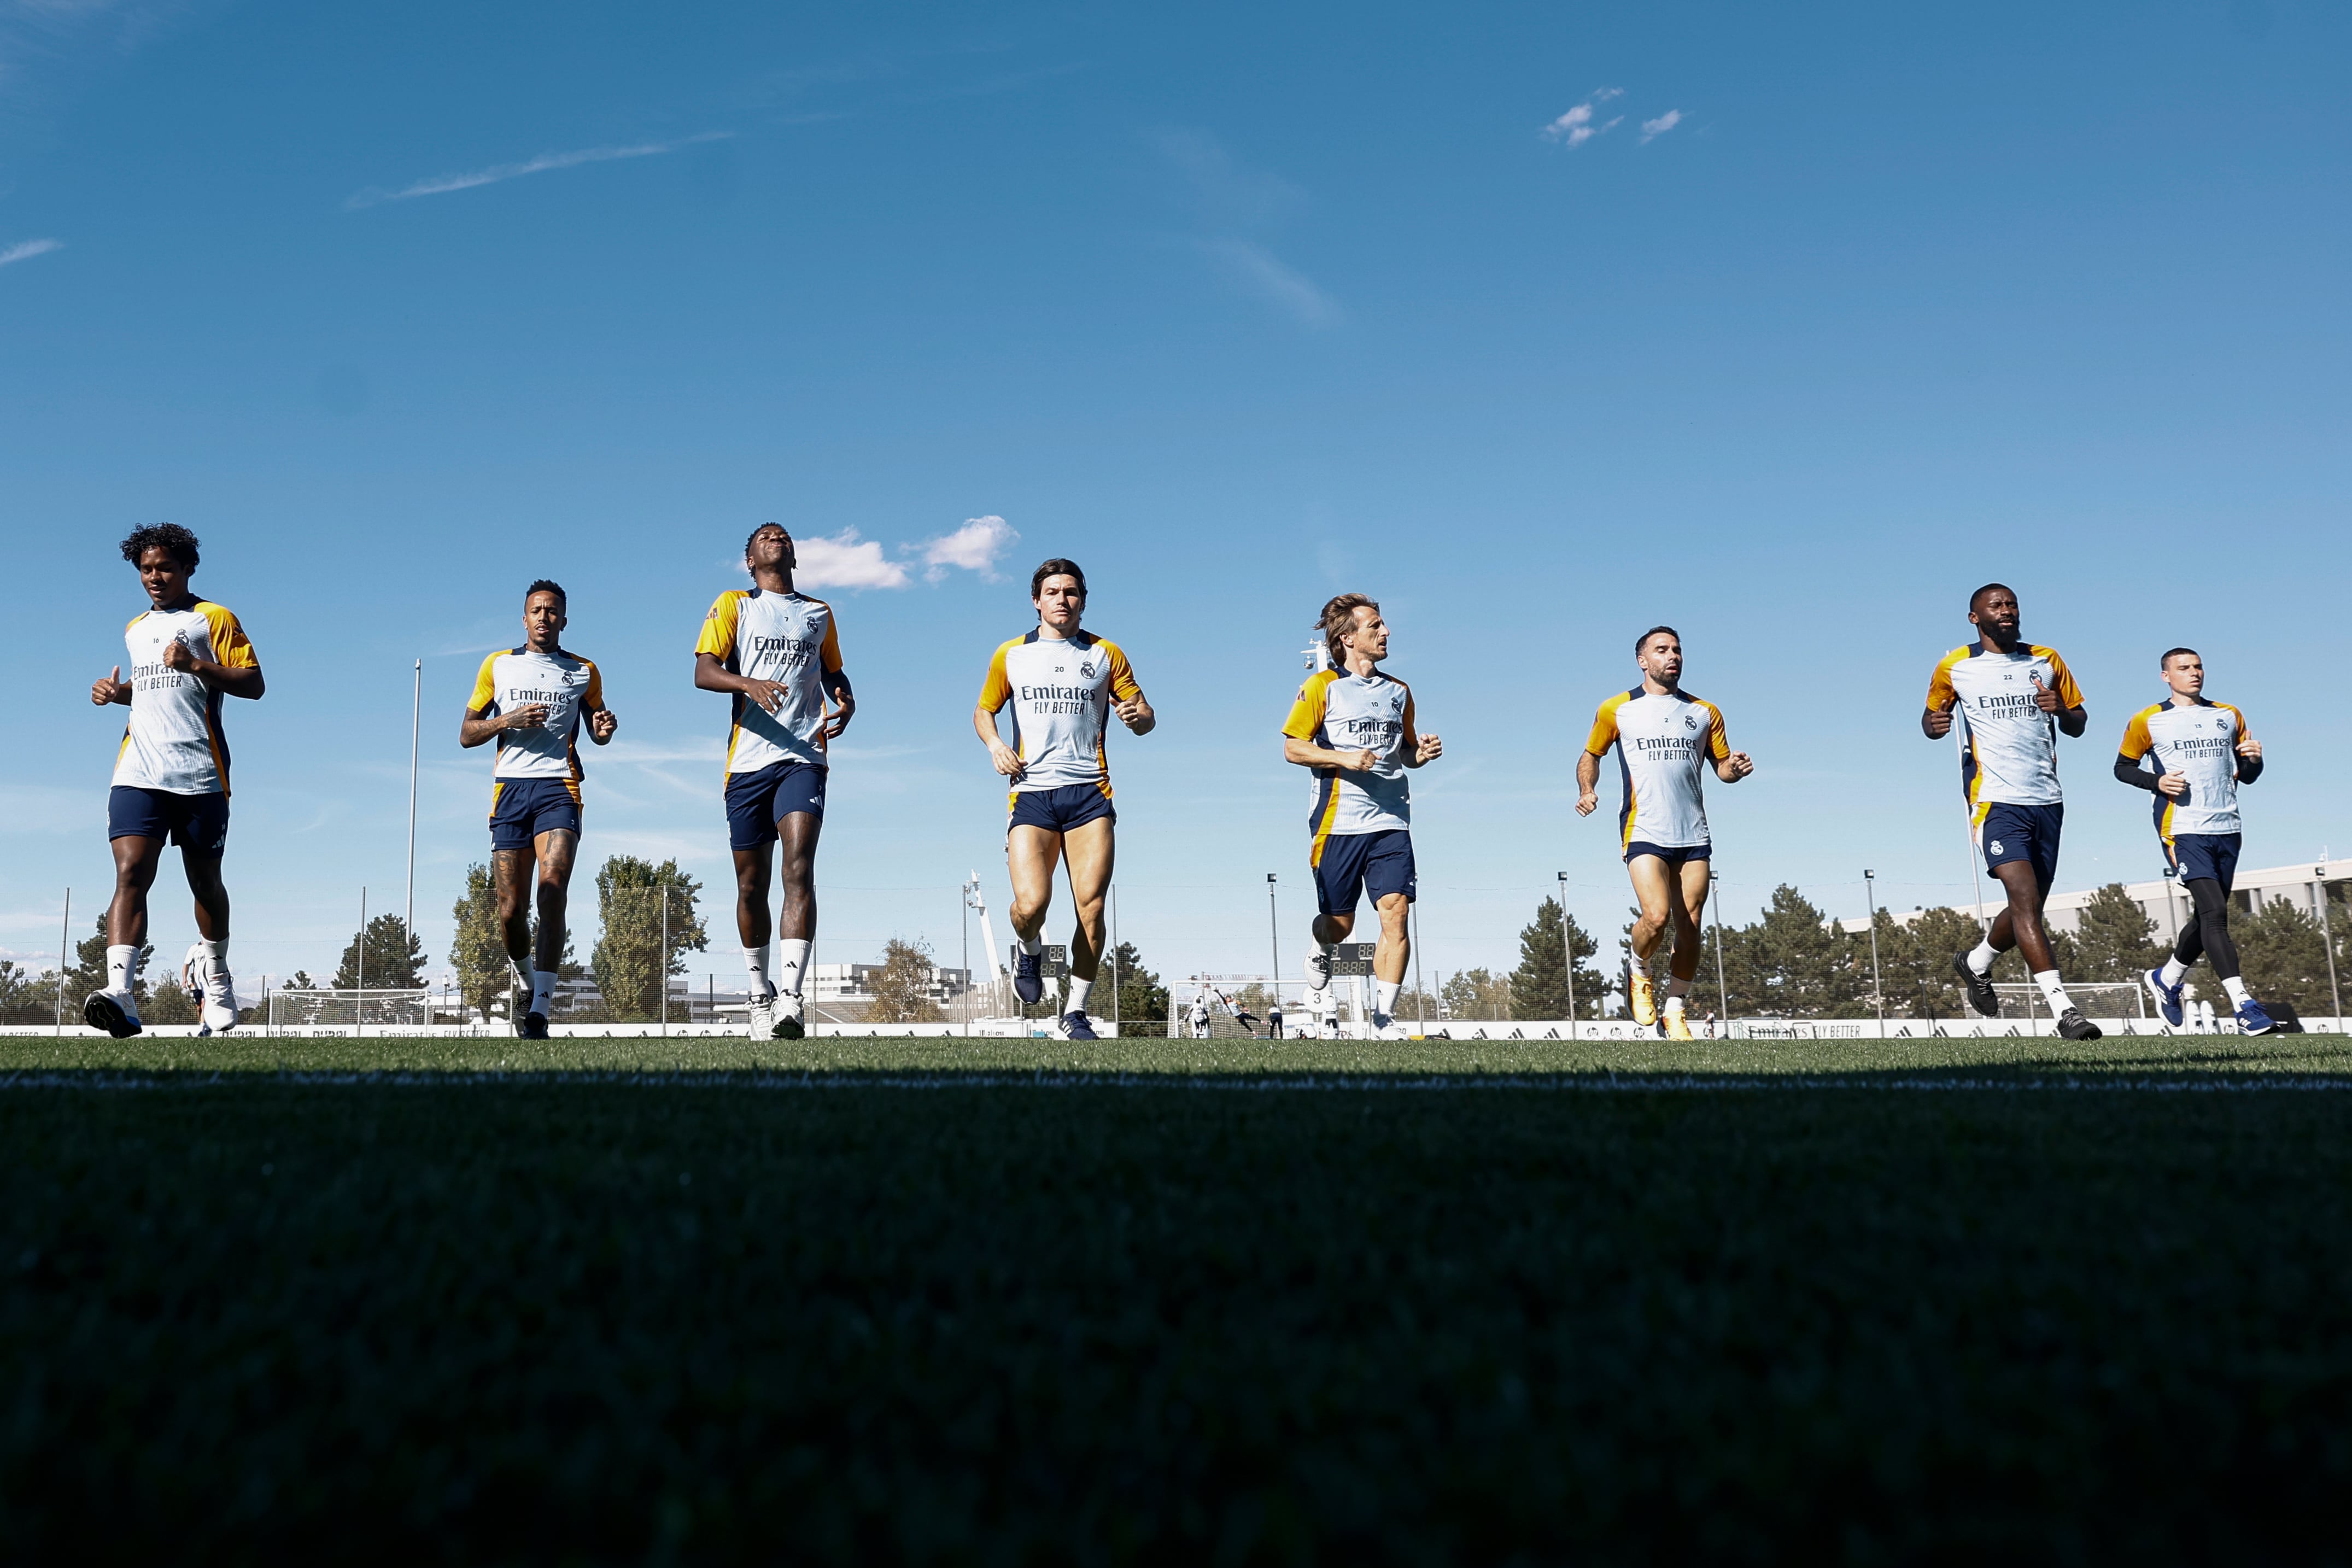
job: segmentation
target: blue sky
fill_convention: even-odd
[[[329,967],[360,902],[394,907],[404,868],[411,661],[426,660],[417,917],[437,966],[465,865],[487,854],[488,761],[454,734],[481,652],[515,640],[522,584],[549,574],[572,593],[571,646],[603,664],[622,739],[592,759],[585,855],[668,854],[722,883],[721,700],[690,689],[692,638],[751,526],[773,518],[831,550],[844,650],[863,700],[831,792],[818,962],[870,958],[894,932],[959,952],[957,881],[975,867],[1001,909],[1003,801],[965,720],[993,643],[1028,626],[1027,568],[1068,553],[1093,577],[1089,625],[1126,644],[1162,723],[1112,745],[1121,815],[1120,930],[1164,970],[1262,968],[1271,869],[1293,959],[1307,913],[1304,780],[1276,740],[1317,605],[1343,588],[1381,597],[1396,631],[1392,660],[1449,755],[1415,780],[1427,967],[1509,963],[1533,904],[1566,869],[1578,917],[1613,935],[1627,901],[1606,818],[1573,818],[1572,761],[1599,699],[1631,683],[1633,634],[1667,620],[1758,775],[1709,796],[1731,919],[1790,880],[1834,913],[1860,912],[1864,865],[1898,908],[1969,896],[1952,755],[1915,729],[1924,683],[1978,582],[2002,577],[2084,682],[2092,730],[2068,747],[2067,888],[2146,876],[2157,858],[2143,804],[2105,769],[2166,645],[2193,643],[2272,752],[2249,803],[2252,865],[2352,850],[2332,676],[2344,662],[2352,12],[2286,0],[2116,6],[1240,6],[1113,8],[0,3],[0,507],[21,625],[0,794],[0,949],[50,953],[67,885],[84,930],[109,882],[102,805],[118,722],[86,702],[142,600],[113,544],[141,521],[180,521],[205,540],[198,588],[241,614],[271,678],[268,698],[232,711],[237,784],[230,864],[241,973]],[[174,953],[194,928],[169,868],[155,934]],[[937,544],[1001,518],[994,555]]]

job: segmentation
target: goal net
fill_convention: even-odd
[[[421,1027],[455,1019],[436,1016],[436,1012],[448,1013],[456,1005],[451,998],[425,990],[280,989],[268,994],[268,1025],[271,1029],[299,1032],[305,1029],[400,1026]]]
[[[2095,1019],[2142,1018],[2150,1016],[2144,987],[2135,982],[2086,983],[2068,982],[2063,985],[2068,997],[2085,1017]],[[2008,1020],[2048,1020],[2051,1013],[2039,987],[2030,983],[1999,983],[1993,986],[2000,1001],[1999,1017]]]

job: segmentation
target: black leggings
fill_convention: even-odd
[[[2186,884],[2195,905],[2194,917],[2180,930],[2173,955],[2184,966],[2192,965],[2201,954],[2209,959],[2217,976],[2225,980],[2241,976],[2240,958],[2227,926],[2228,899],[2218,879],[2200,878]]]

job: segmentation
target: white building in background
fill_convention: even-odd
[[[861,1004],[873,1001],[872,980],[884,969],[880,963],[811,964],[804,974],[804,994],[810,1002],[819,1004]],[[929,965],[926,969],[925,995],[943,1007],[963,996],[971,985],[971,971]]]
[[[2352,915],[2352,861],[2327,860],[2236,872],[2231,903],[2237,914],[2251,916],[2276,900],[2288,901],[2315,920],[2321,918],[2324,899],[2330,927]],[[2160,940],[2173,941],[2192,909],[2186,890],[2169,879],[2125,884],[2126,893],[2153,923]],[[2045,904],[2045,920],[2052,931],[2072,932],[2078,927],[2081,912],[2095,894],[2092,890],[2051,894]],[[1975,906],[1950,905],[1981,921],[1998,915],[2006,902],[1996,900]],[[1921,910],[1891,913],[1895,923],[1908,925],[1919,917]],[[1861,922],[1849,922],[1857,930],[1864,929]]]

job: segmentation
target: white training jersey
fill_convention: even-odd
[[[1311,861],[1318,864],[1322,843],[1328,837],[1410,828],[1410,803],[1406,744],[1413,724],[1413,700],[1407,684],[1376,670],[1368,677],[1358,677],[1340,668],[1317,671],[1299,689],[1281,733],[1334,751],[1369,750],[1376,755],[1373,767],[1360,771],[1320,766],[1313,769],[1313,802],[1310,812]]]
[[[722,592],[707,614],[697,646],[697,654],[711,654],[736,676],[780,683],[786,690],[782,707],[772,713],[740,693],[734,695],[726,764],[727,776],[754,772],[779,763],[826,763],[824,677],[843,668],[834,613],[828,603],[796,592],[775,594],[754,589]]]
[[[1105,734],[1109,704],[1141,695],[1125,653],[1116,644],[1083,630],[1066,639],[1048,637],[1039,629],[1003,643],[992,654],[979,705],[991,713],[1013,708],[1013,748],[1025,764],[1023,776],[1013,785],[1013,795],[1093,784],[1109,796]]]
[[[1953,710],[1961,735],[1963,784],[1974,821],[1980,823],[1990,804],[2054,805],[2063,801],[2057,769],[2057,718],[2037,707],[2036,683],[2057,693],[2063,710],[2080,707],[2084,700],[2069,668],[2051,647],[2025,644],[2008,655],[1981,641],[1953,649],[1937,664],[1926,700],[1929,710]]]
[[[231,668],[256,668],[258,661],[236,616],[224,607],[201,599],[173,610],[149,610],[128,624],[125,638],[132,700],[111,784],[184,795],[228,793],[229,751],[221,720],[224,694],[190,671],[172,669],[164,662],[164,648],[177,640],[199,658]]]
[[[1598,758],[1616,748],[1624,791],[1620,816],[1621,848],[1638,841],[1670,850],[1709,845],[1710,832],[1703,800],[1702,777],[1706,763],[1730,755],[1723,716],[1714,705],[1682,691],[1656,695],[1637,688],[1609,697],[1600,706],[1584,750]]]
[[[2168,845],[2179,835],[2230,835],[2242,831],[2237,800],[2241,760],[2235,747],[2250,734],[2243,713],[2231,705],[2200,700],[2171,699],[2134,714],[2128,723],[2118,754],[2134,763],[2147,758],[2158,774],[2179,771],[2188,777],[2188,790],[2177,798],[2156,793],[2154,806],[2157,831]]]
[[[537,728],[499,731],[493,779],[558,779],[575,784],[584,775],[576,741],[585,713],[604,707],[600,673],[593,662],[563,651],[541,654],[524,647],[490,654],[482,663],[467,707],[483,718],[496,717],[530,704],[544,704],[549,710],[544,722]]]

